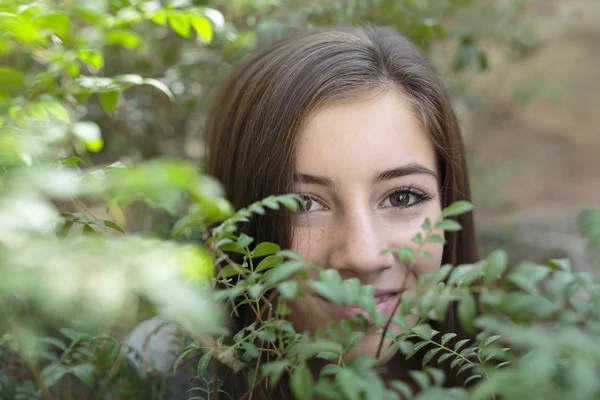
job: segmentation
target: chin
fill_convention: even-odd
[[[380,342],[381,342],[381,335],[374,332],[367,332],[364,338],[349,352],[344,357],[344,361],[348,362],[357,356],[362,355],[370,355],[368,356],[376,357]],[[398,349],[390,349],[390,345],[393,339],[386,337],[383,341],[379,358],[377,360],[377,364],[380,365],[387,363],[396,353]],[[394,333],[397,335],[402,332],[396,330],[401,328],[395,327],[398,329],[394,329]]]

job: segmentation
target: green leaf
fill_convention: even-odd
[[[503,337],[500,335],[493,335],[491,336],[485,340],[482,347],[486,347],[495,342],[501,339]]]
[[[211,360],[212,360],[213,352],[211,349],[210,351],[206,352],[200,359],[197,366],[197,375],[201,377],[205,375],[206,372]]]
[[[455,71],[460,71],[464,69],[469,66],[477,55],[477,49],[474,44],[472,39],[469,35],[468,37],[464,38],[460,44],[455,58],[454,67],[453,67]]]
[[[426,218],[422,224],[421,227],[423,229],[426,231],[427,231],[431,230],[432,224],[431,225],[431,220],[428,218]]]
[[[430,380],[428,376],[424,373],[425,372],[412,370],[413,371],[409,371],[409,374],[418,385],[423,390],[427,389],[430,385]]]
[[[346,399],[351,400],[360,400],[360,387],[358,383],[359,379],[352,370],[346,369],[342,369],[339,373],[337,379],[340,388]]]
[[[455,352],[458,352],[466,343],[470,341],[470,339],[464,339],[459,341],[458,341],[455,346],[454,349]]]
[[[276,201],[278,201],[291,211],[296,212],[297,210],[299,205],[302,204],[302,200],[298,195],[293,194],[289,195],[278,196]]]
[[[448,207],[442,211],[442,217],[445,218],[465,214],[473,209],[473,205],[466,201],[456,201]]]
[[[238,238],[235,246],[236,246],[237,249],[244,249],[250,245],[250,244],[255,240],[244,233],[242,233]]]
[[[442,350],[441,348],[437,347],[438,348],[434,348],[428,351],[423,358],[422,363],[422,368],[426,368],[425,367],[440,350]]]
[[[65,374],[69,372],[68,368],[61,364],[51,364],[43,368],[41,372],[41,378],[49,388],[50,387],[54,386]]]
[[[273,268],[281,264],[284,260],[285,259],[281,256],[276,255],[272,255],[265,258],[256,266],[255,271],[255,272],[259,272]]]
[[[95,368],[94,364],[87,363],[83,364],[77,365],[69,369],[69,372],[74,375],[79,379],[86,385],[90,385]]]
[[[272,388],[276,387],[277,383],[279,382],[280,378],[285,371],[289,366],[288,361],[285,360],[281,361],[277,361],[273,362],[265,363],[261,365],[261,372],[263,376],[269,376],[269,384]]]
[[[446,242],[445,238],[442,236],[437,234],[433,234],[428,237],[426,241],[428,243],[434,243],[445,244]]]
[[[103,109],[109,116],[113,115],[119,100],[120,96],[120,90],[110,90],[112,91],[103,92],[99,94],[99,100],[101,105]]]
[[[438,364],[440,364],[447,360],[449,358],[455,355],[452,353],[446,353],[442,355],[441,355],[438,360]]]
[[[463,292],[461,296],[461,300],[458,307],[458,318],[461,324],[465,330],[469,333],[473,333],[474,329],[474,321],[476,309],[476,304],[473,295],[469,292]]]
[[[490,254],[487,258],[484,269],[484,284],[489,285],[498,280],[507,268],[507,255],[505,251],[501,250],[496,250]]]
[[[251,358],[257,358],[259,355],[259,350],[255,344],[245,341],[240,344]]]
[[[81,139],[85,145],[89,152],[97,152],[101,150],[103,146],[103,142],[100,129],[96,123],[92,122],[78,122],[73,124],[72,128],[74,135]]]
[[[168,96],[170,100],[174,100],[174,96],[170,89],[163,83],[159,80],[150,78],[146,78],[143,82],[145,85],[149,85],[154,87],[158,89]]]
[[[189,38],[191,32],[191,28],[190,19],[188,15],[181,13],[174,13],[168,16],[168,22],[170,26],[173,30],[175,32],[179,35],[185,38]]]
[[[34,103],[29,106],[27,110],[30,116],[37,119],[46,121],[47,119],[48,121],[48,115],[46,109],[43,104],[44,103]]]
[[[167,14],[166,10],[159,10],[154,13],[152,17],[152,21],[157,24],[163,26],[167,23]]]
[[[435,337],[435,331],[427,324],[421,324],[411,329],[412,332],[416,334],[423,339],[428,340],[430,340],[434,335]]]
[[[14,69],[6,67],[0,67],[0,91],[10,92],[17,89],[21,88],[25,83],[25,78],[24,74]]]
[[[52,337],[45,337],[40,340],[41,342],[57,348],[63,351],[67,350],[66,349],[66,346],[62,341]]]
[[[407,399],[411,399],[413,396],[412,390],[410,386],[406,383],[401,381],[392,381],[391,383],[390,381],[390,386],[395,390],[399,392]]]
[[[212,25],[210,21],[207,17],[203,16],[191,16],[191,23],[193,27],[196,32],[206,43],[210,43],[213,38],[213,30]]]
[[[344,354],[352,350],[360,340],[362,340],[365,335],[365,333],[364,332],[356,331],[357,332],[352,332],[342,343],[342,350]]]
[[[127,30],[112,30],[105,33],[104,42],[109,45],[117,44],[122,46],[127,49],[135,49],[141,46],[142,40],[139,36]]]
[[[460,367],[460,368],[457,373],[457,375],[459,375],[464,372],[468,370],[469,369],[473,368],[477,365],[473,363],[467,363]]]
[[[444,220],[440,222],[435,225],[435,229],[439,229],[450,232],[457,231],[461,231],[462,227],[459,223],[453,220]]]
[[[125,232],[119,225],[112,221],[108,220],[103,220],[104,224],[108,227],[118,231],[124,234],[125,234]]]
[[[263,243],[259,243],[251,253],[251,257],[255,258],[262,257],[274,254],[280,251],[280,247],[276,244],[267,242],[261,242]]]
[[[44,14],[34,19],[33,18],[33,22],[41,29],[50,31],[63,40],[66,40],[69,36],[71,28],[71,24],[70,20],[68,16],[62,13],[53,12],[53,13]]]
[[[446,345],[446,343],[456,337],[458,335],[455,333],[446,333],[448,334],[444,334],[441,339],[441,343],[442,345]]]
[[[297,400],[308,400],[312,399],[313,383],[314,385],[312,374],[306,363],[302,363],[297,367],[295,368],[292,374],[290,381],[290,388],[293,394]]]
[[[103,68],[104,64],[104,59],[102,55],[99,51],[93,50],[80,50],[76,53],[79,60],[93,68],[98,69]]]
[[[555,268],[558,268],[563,271],[568,272],[572,272],[572,264],[570,260],[568,259],[552,259],[547,262],[547,266]]]
[[[444,384],[446,377],[445,372],[437,368],[427,368],[426,371],[433,379],[435,385],[437,386],[441,386]]]
[[[298,286],[299,286],[297,281],[286,281],[278,285],[278,290],[283,299],[292,299],[296,297],[298,292]]]
[[[415,351],[415,349],[413,343],[407,340],[405,340],[399,343],[399,347],[402,353],[408,356],[410,355],[414,355]]]
[[[289,278],[295,274],[299,271],[305,266],[305,262],[292,261],[281,263],[277,268],[275,268],[270,270],[264,274],[265,280],[268,283],[272,285]]]

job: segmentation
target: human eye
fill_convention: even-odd
[[[304,214],[323,210],[325,207],[322,200],[317,197],[317,196],[309,194],[300,194],[302,201],[297,211],[298,214]]]
[[[413,187],[403,188],[395,189],[387,194],[380,206],[385,208],[389,207],[401,209],[416,206],[432,199],[433,195],[415,188]]]

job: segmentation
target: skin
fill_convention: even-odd
[[[415,290],[418,275],[438,269],[441,264],[443,245],[427,244],[424,249],[431,254],[432,260],[421,260],[409,268],[390,253],[381,254],[385,247],[418,247],[411,239],[418,232],[425,218],[435,221],[441,211],[439,184],[435,150],[427,134],[411,110],[409,104],[398,90],[393,88],[354,102],[326,106],[315,113],[300,133],[297,157],[298,177],[295,190],[305,199],[305,210],[295,215],[292,248],[310,262],[324,267],[337,269],[344,279],[358,278],[363,285],[370,284],[377,289],[399,291],[404,286],[407,291]],[[340,307],[314,294],[307,293],[305,297],[295,299],[291,304],[293,323],[298,331],[313,330],[325,327],[328,322],[341,319]],[[359,354],[375,355],[381,338],[374,330],[368,330],[362,341],[346,356],[346,361]],[[386,171],[391,171],[406,167],[410,173],[404,176],[377,176]],[[394,352],[384,352],[380,362],[388,361]],[[393,334],[401,333],[401,328],[391,325]],[[383,350],[388,348],[391,339],[385,338]],[[389,309],[384,313],[388,318],[393,311]]]

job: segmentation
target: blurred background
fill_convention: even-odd
[[[271,0],[176,0],[170,5],[184,9],[197,6],[208,7],[215,11],[210,17],[215,30],[211,44],[191,38],[185,26],[142,24],[135,28],[135,33],[104,45],[104,76],[133,73],[158,79],[167,85],[175,95],[174,103],[154,88],[136,87],[123,92],[112,117],[105,113],[98,101],[92,98],[81,112],[82,117],[96,121],[101,127],[105,146],[92,160],[99,165],[166,156],[182,157],[200,162],[203,153],[202,130],[205,113],[214,89],[229,69],[251,51],[295,28],[327,24],[378,24],[392,26],[412,38],[430,54],[453,96],[469,152],[476,215],[482,255],[497,247],[506,248],[513,261],[525,259],[540,261],[558,257],[571,257],[576,268],[588,269],[593,263],[577,230],[577,216],[582,207],[600,204],[600,23],[600,1],[596,0]],[[160,230],[170,223],[145,208],[128,210],[127,229],[134,231]],[[150,8],[158,2],[144,1],[135,2],[94,0],[87,7],[111,7],[118,16],[140,7]]]

